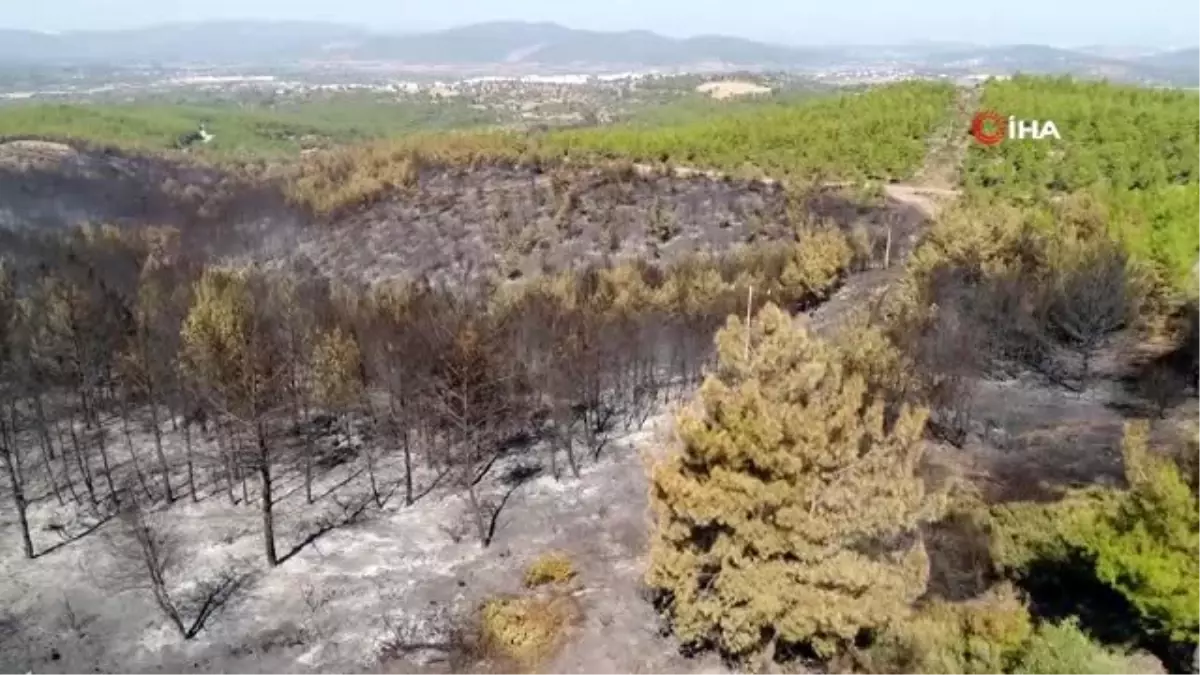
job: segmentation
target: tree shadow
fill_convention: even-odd
[[[441,470],[430,484],[413,496],[412,503],[416,503],[433,492],[451,472],[450,468]]]
[[[84,538],[99,529],[113,518],[113,514],[105,514],[94,523],[90,525],[82,531],[70,536],[62,535],[60,530],[60,535],[64,537],[63,540],[45,549],[38,551],[33,555],[34,559],[41,558]]]
[[[1126,374],[1120,381],[1124,391],[1135,399],[1134,403],[1122,401],[1109,403],[1109,407],[1127,415],[1150,416],[1164,419],[1170,410],[1194,396],[1198,387],[1194,364],[1195,356],[1183,345],[1173,351],[1140,364],[1130,373]]]
[[[496,506],[490,508],[491,512],[487,534],[483,546],[488,546],[492,543],[498,524],[500,515],[511,498],[519,488],[543,473],[543,468],[539,465],[518,465],[506,473],[501,481],[509,486]]]
[[[363,474],[364,469],[358,468],[340,481],[327,489],[321,494],[314,496],[314,502],[317,502],[331,495]]]
[[[279,558],[279,563],[283,564],[308,546],[312,544],[326,534],[341,527],[357,523],[373,501],[373,496],[368,494],[355,500],[343,503],[335,498],[334,499],[341,509],[341,513],[328,515],[319,521],[315,530],[304,536],[304,538],[285,554]]]
[[[360,467],[352,472],[335,484],[329,487],[323,492],[318,495],[314,495],[313,503],[318,502],[336,492],[350,483],[364,472]],[[272,500],[272,504],[276,505],[281,503],[290,496],[303,489],[303,479],[293,487],[289,489],[278,497]]]
[[[199,583],[188,602],[195,608],[193,620],[184,633],[184,639],[191,639],[203,630],[207,622],[227,606],[235,595],[249,584],[253,576],[250,572],[239,572],[232,569],[225,569],[218,577]]]
[[[1015,581],[1028,594],[1031,612],[1040,619],[1058,621],[1074,616],[1079,618],[1081,628],[1103,643],[1144,649],[1160,659],[1170,672],[1190,672],[1190,661],[1196,647],[1194,643],[1174,643],[1165,636],[1146,631],[1137,608],[1122,594],[1097,576],[1093,558],[1081,551],[1074,550],[1061,557],[1042,557],[1034,560]]]

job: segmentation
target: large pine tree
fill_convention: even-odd
[[[718,336],[719,366],[702,388],[695,406],[677,419],[680,450],[653,470],[651,498],[657,520],[647,581],[661,595],[677,636],[686,643],[712,645],[736,657],[769,656],[778,644],[807,644],[825,655],[836,651],[864,629],[879,627],[904,614],[926,587],[928,564],[917,528],[929,503],[917,472],[927,411],[902,406],[894,412],[869,393],[868,381],[843,351],[811,335],[776,307],[768,304],[754,320],[748,337],[744,323],[733,316]]]

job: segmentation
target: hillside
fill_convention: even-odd
[[[639,122],[570,129],[393,133],[370,107],[359,118],[306,114],[281,129],[328,136],[331,146],[301,153],[293,139],[267,142],[285,111],[237,110],[211,120],[232,143],[219,154],[169,149],[167,139],[196,112],[182,107],[41,107],[47,138],[0,139],[0,579],[0,672],[480,672],[1147,673],[1193,670],[1200,627],[1196,294],[1180,274],[1195,259],[1198,113],[1194,94],[1025,75],[972,88],[917,81],[821,96],[695,107]],[[967,130],[981,106],[1060,120],[1063,145],[975,144]]]
[[[819,52],[760,43],[749,40],[714,36],[677,40],[646,31],[611,33],[570,29],[556,24],[513,22],[484,23],[423,34],[389,35],[340,25],[275,22],[216,22],[195,24],[173,24],[126,31],[81,31],[50,35],[25,31],[6,31],[0,47],[0,62],[26,63],[110,63],[151,62],[196,63],[281,62],[301,58],[384,60],[413,64],[503,63],[524,60],[548,65],[597,64],[677,65],[713,61],[744,65],[795,66],[820,63]]]
[[[1188,69],[1194,67],[1200,60],[1200,48],[1190,48],[1164,52],[1141,57],[1139,62],[1156,67],[1167,68]]]
[[[502,63],[529,62],[555,66],[600,64],[652,66],[670,66],[716,62],[745,66],[793,67],[820,64],[825,61],[820,51],[765,44],[743,39],[718,36],[706,36],[683,39],[668,38],[649,31],[603,32],[570,29],[556,24],[535,24],[503,22],[470,26],[409,37],[377,36],[346,53],[357,58],[372,58],[411,63]]]
[[[424,160],[474,165],[492,161],[527,164],[638,162],[667,166],[697,166],[744,178],[773,178],[811,184],[831,179],[899,180],[912,174],[920,165],[926,140],[948,117],[953,88],[938,83],[914,82],[877,88],[867,92],[757,103],[685,117],[677,124],[623,124],[580,130],[559,130],[533,136],[510,133],[465,133],[397,138],[310,155],[297,165],[289,190],[294,199],[317,213],[335,213],[367,206],[408,181]]]
[[[333,24],[277,21],[213,21],[188,24],[168,24],[128,30],[98,31],[72,31],[52,34],[18,30],[0,30],[0,63],[37,64],[209,63],[286,62],[319,54],[325,46],[345,42],[353,43],[364,38],[365,32],[360,29]]]
[[[0,107],[0,139],[45,138],[150,151],[181,149],[180,140],[203,124],[213,135],[212,143],[193,146],[190,150],[214,159],[277,158],[296,155],[305,151],[415,132],[494,125],[498,120],[495,114],[458,101],[419,100],[398,105],[390,101],[344,97],[335,100],[302,102],[272,106],[160,104],[33,104]]]
[[[1138,257],[1157,266],[1160,273],[1181,288],[1192,288],[1200,234],[1200,120],[1196,117],[1200,99],[1192,92],[1151,90],[1100,84],[1025,77],[987,85],[982,103],[992,110],[1017,111],[1031,119],[1054,119],[1066,132],[1061,143],[1006,142],[995,148],[972,146],[966,162],[966,184],[982,195],[996,196],[1049,209],[1080,210],[1079,218],[1097,218]]]
[[[924,71],[954,72],[965,66],[981,72],[1066,74],[1097,78],[1190,84],[1200,65],[1184,50],[1179,53],[1117,59],[1092,52],[1066,50],[1036,45],[981,46],[966,44],[931,44],[809,47],[765,43],[737,37],[717,35],[671,38],[648,31],[605,32],[574,29],[557,24],[510,21],[483,23],[424,33],[399,34],[325,23],[228,21],[190,24],[170,24],[125,31],[80,31],[52,34],[13,30],[0,32],[0,66],[83,66],[140,64],[282,66],[298,61],[331,63],[386,62],[396,66],[450,67],[481,66],[620,69],[627,68],[720,66],[765,69],[825,69],[867,65],[912,68]]]

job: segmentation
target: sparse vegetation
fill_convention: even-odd
[[[526,671],[532,671],[549,657],[561,644],[566,632],[577,618],[578,610],[568,596],[526,596],[491,599],[487,601],[481,610],[483,645],[498,655],[511,660]]]
[[[550,552],[540,556],[533,561],[526,570],[525,577],[525,585],[532,588],[548,584],[560,584],[572,580],[577,574],[574,564],[569,556],[561,552]]]

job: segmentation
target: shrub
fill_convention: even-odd
[[[552,583],[564,583],[574,578],[577,573],[570,558],[561,552],[550,552],[539,557],[530,564],[526,571],[525,578],[525,585],[531,588]]]
[[[794,297],[823,299],[841,277],[852,260],[853,250],[848,238],[835,228],[824,228],[803,233],[793,250],[780,279],[783,286]]]
[[[1046,503],[1022,502],[1001,505],[993,508],[990,515],[990,548],[992,557],[1000,572],[1008,576],[1019,578],[1037,561],[1065,561],[1079,551],[1078,533],[1095,527],[1095,523],[1116,509],[1119,495],[1115,491],[1103,489],[1092,489],[1072,492],[1059,501]]]
[[[1082,381],[1087,383],[1092,355],[1108,335],[1124,326],[1134,313],[1136,304],[1136,291],[1128,276],[1126,256],[1113,245],[1105,243],[1095,246],[1089,246],[1074,254],[1059,275],[1049,301],[1049,320],[1061,337],[1080,354],[1082,361]]]
[[[862,632],[903,616],[926,588],[927,561],[917,530],[928,503],[917,471],[926,412],[902,406],[886,422],[883,402],[869,395],[865,377],[847,367],[836,349],[815,338],[774,305],[766,305],[748,330],[735,316],[718,335],[719,367],[703,386],[694,410],[677,419],[682,448],[652,471],[651,499],[657,522],[646,581],[659,596],[678,637],[687,644],[716,646],[731,657],[770,657],[776,645],[806,644],[829,657]]]
[[[1197,586],[1200,570],[1196,552],[1200,545],[1200,520],[1196,497],[1170,457],[1150,452],[1148,445],[1148,424],[1141,421],[1128,424],[1122,448],[1130,488],[1116,511],[1097,522],[1095,527],[1080,533],[1081,544],[1095,557],[1098,577],[1123,594],[1139,610],[1148,631],[1161,634],[1176,642],[1195,642],[1200,625],[1200,590]]]
[[[532,669],[554,653],[564,637],[564,630],[576,616],[577,610],[569,598],[556,596],[552,597],[524,597],[494,598],[484,604],[481,611],[481,633],[483,646],[492,653],[514,661],[523,668]]]
[[[1025,645],[1019,658],[1010,672],[1038,674],[1057,674],[1084,673],[1107,674],[1134,673],[1139,671],[1126,655],[1097,644],[1081,631],[1075,618],[1058,623],[1049,623],[1041,625],[1031,640]]]
[[[1058,623],[1048,622],[1035,628],[1027,608],[1010,585],[1003,583],[980,597],[963,603],[934,602],[920,610],[911,620],[894,625],[881,635],[860,659],[860,664],[869,672],[946,673],[1139,673],[1136,665],[1124,653],[1104,647],[1083,634],[1074,616]]]
[[[1114,636],[1126,635],[1134,628],[1143,639],[1186,646],[1196,644],[1200,600],[1196,580],[1200,575],[1196,552],[1200,542],[1196,494],[1181,475],[1173,456],[1148,450],[1146,422],[1128,424],[1123,445],[1128,490],[1094,489],[1071,493],[1064,500],[1049,504],[1019,503],[992,509],[991,552],[1002,573],[1073,603],[1073,613],[1099,612],[1087,626]]]
[[[994,588],[983,596],[967,602],[955,603],[936,601],[924,607],[909,620],[894,625],[884,632],[866,653],[861,663],[871,672],[948,673],[1004,673],[1018,659],[1025,644],[1033,636],[1033,625],[1027,609],[1018,597],[1012,586],[1006,584]]]

